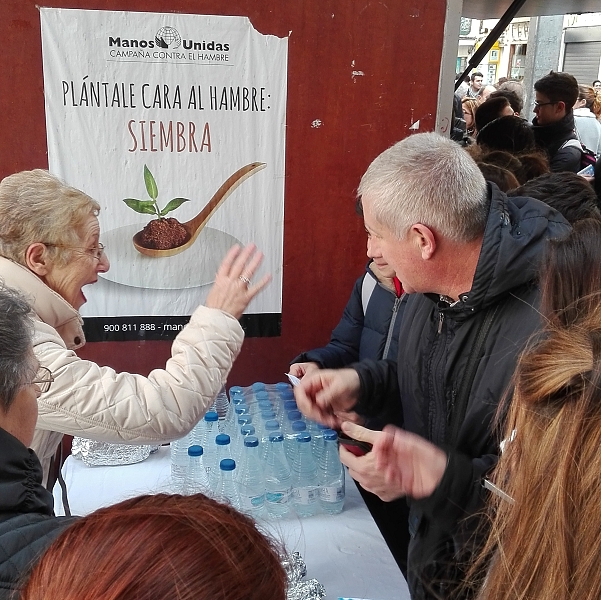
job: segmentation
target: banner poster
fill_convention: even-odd
[[[88,301],[81,309],[88,341],[155,339],[173,339],[199,303],[204,303],[222,258],[232,245],[254,242],[266,256],[256,278],[269,271],[273,278],[269,286],[252,301],[241,321],[249,336],[280,335],[282,293],[285,132],[288,39],[257,33],[247,17],[40,8],[49,170],[70,185],[84,191],[100,203],[101,240],[111,264],[108,272],[99,274],[98,282],[83,289]]]

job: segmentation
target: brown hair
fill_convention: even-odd
[[[591,109],[595,100],[596,96],[595,92],[592,86],[584,85],[578,85],[579,92],[578,97],[579,100],[585,100],[585,108]]]
[[[81,242],[81,229],[89,215],[96,215],[101,207],[97,202],[79,190],[66,185],[47,171],[38,169],[30,171],[23,171],[4,178],[0,183],[0,255],[24,265],[26,249],[32,244],[38,242],[68,246],[78,246]],[[49,257],[61,265],[66,264],[72,256],[69,250],[48,246],[46,250]]]
[[[550,242],[550,249],[543,266],[542,293],[542,312],[546,322],[542,335],[520,358],[515,377],[515,389],[505,428],[505,438],[508,442],[491,480],[513,499],[513,504],[496,496],[491,496],[492,530],[478,566],[483,585],[478,598],[484,600],[539,598],[595,600],[601,597],[601,544],[601,506],[598,495],[601,488],[601,221],[586,219],[575,224],[571,233],[563,240]],[[481,570],[487,557],[493,557],[488,572]]]
[[[22,600],[44,600],[51,598],[66,600],[221,600],[286,600],[286,576],[274,544],[260,533],[252,520],[229,506],[217,502],[202,495],[184,496],[160,494],[131,499],[97,511],[83,518],[67,529],[49,548],[35,568],[21,595]]]

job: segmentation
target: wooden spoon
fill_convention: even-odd
[[[203,228],[214,213],[230,194],[244,181],[259,171],[267,167],[265,163],[254,162],[247,165],[238,170],[225,181],[198,215],[186,222],[181,223],[190,235],[190,239],[185,243],[177,247],[166,249],[153,249],[145,247],[141,243],[141,231],[136,233],[133,237],[133,246],[142,254],[151,257],[167,257],[175,255],[186,250],[195,242]]]

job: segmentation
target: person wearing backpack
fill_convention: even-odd
[[[551,172],[567,171],[576,172],[581,170],[581,163],[583,151],[575,131],[573,107],[577,100],[579,92],[577,80],[571,75],[567,73],[552,71],[534,83],[535,94],[534,111],[536,115],[533,121],[533,130],[537,146],[546,152],[549,157]]]
[[[586,85],[579,85],[579,95],[573,109],[576,131],[582,146],[591,151],[598,157],[601,155],[601,124],[597,119],[591,109],[595,101],[595,93],[593,87]]]

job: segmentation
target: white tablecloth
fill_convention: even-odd
[[[404,579],[352,480],[347,477],[345,508],[342,513],[334,516],[318,515],[304,519],[293,517],[265,522],[266,527],[277,539],[282,540],[289,552],[299,551],[307,566],[307,578],[315,578],[325,587],[328,600],[344,597],[377,600],[409,600],[409,593]],[[137,495],[168,490],[170,474],[169,447],[161,447],[158,452],[139,464],[116,467],[89,467],[70,456],[65,462],[62,472],[67,486],[69,503],[73,515],[85,515],[97,509]],[[59,484],[54,489],[56,515],[64,514]]]

